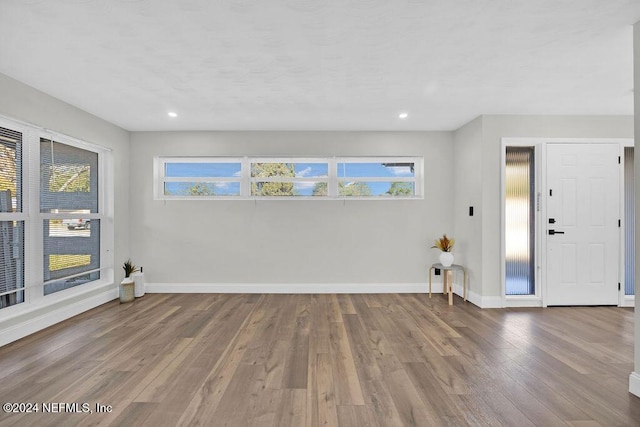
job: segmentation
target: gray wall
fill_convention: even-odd
[[[452,165],[453,142],[451,132],[136,132],[132,134],[131,209],[131,240],[132,254],[137,264],[143,265],[147,283],[263,284],[267,283],[292,284],[302,291],[308,284],[426,283],[427,266],[437,258],[438,252],[429,248],[433,239],[445,232],[452,233]],[[206,156],[231,155],[267,156],[401,155],[424,156],[425,184],[425,200],[351,201],[280,200],[276,201],[154,201],[152,193],[153,156],[173,156],[177,155]]]
[[[453,209],[454,227],[454,235],[457,239],[454,250],[455,262],[464,265],[467,269],[469,291],[482,296],[482,220],[483,216],[482,199],[483,192],[482,169],[483,146],[482,141],[482,117],[479,117],[454,132],[454,152],[453,159],[454,181],[453,195],[454,199]],[[469,206],[474,206],[474,216],[469,216]]]

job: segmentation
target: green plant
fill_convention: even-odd
[[[125,272],[125,277],[130,277],[131,274],[136,272],[139,271],[138,267],[132,264],[131,260],[129,259],[124,263],[123,268]]]
[[[444,252],[450,252],[453,248],[455,241],[455,239],[447,237],[447,234],[442,234],[444,235],[440,238],[435,240],[434,242],[434,246],[431,247],[439,249]]]

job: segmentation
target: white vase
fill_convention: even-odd
[[[145,287],[144,274],[140,272],[136,272],[131,274],[131,278],[133,279],[135,283],[135,287],[134,294],[136,298],[141,297],[145,295]]]
[[[453,254],[450,252],[446,252],[442,251],[439,257],[439,259],[441,264],[445,267],[449,267],[453,264],[454,258]]]

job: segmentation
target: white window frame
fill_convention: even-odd
[[[253,199],[285,200],[300,199],[326,199],[331,196],[330,188],[332,164],[333,159],[322,157],[247,157],[248,165],[249,184],[261,182],[292,183],[310,183],[308,182],[318,183],[327,182],[328,188],[328,192],[326,196],[251,196],[251,188],[249,188],[248,196]],[[326,177],[251,177],[251,165],[255,163],[306,163],[327,164],[328,172]]]
[[[340,198],[349,199],[362,199],[366,200],[377,199],[398,200],[416,198],[422,198],[423,166],[423,158],[407,157],[341,157],[336,159],[336,170],[337,182],[410,182],[414,183],[414,195],[407,197],[379,196],[341,196],[337,194],[339,185],[336,185],[336,196]],[[342,163],[414,163],[414,177],[409,177],[338,177],[339,171],[337,166]]]
[[[197,157],[155,156],[153,170],[153,184],[154,200],[316,200],[403,200],[424,199],[424,177],[424,157],[416,156],[334,157],[319,156],[315,157],[267,157],[263,156],[225,157],[209,156]],[[356,182],[414,182],[414,195],[405,197],[381,196],[342,196],[338,194],[338,182],[346,180]],[[184,177],[177,178],[164,176],[166,164],[171,163],[241,163],[241,176],[232,178]],[[328,167],[328,177],[251,177],[251,163],[326,163]],[[352,177],[338,178],[338,163],[414,163],[414,177]],[[328,186],[327,196],[251,196],[251,184],[257,182],[287,182],[298,183],[305,182],[327,182]],[[165,195],[164,190],[166,182],[240,182],[240,196],[203,196]]]
[[[246,158],[240,157],[156,157],[154,160],[154,199],[159,200],[179,200],[222,199],[239,200],[246,191],[248,180],[245,176],[246,162]],[[166,163],[240,163],[242,175],[239,177],[165,177]],[[165,188],[165,183],[171,182],[193,182],[202,183],[231,182],[240,184],[240,196],[198,196],[176,195],[168,195],[164,194]]]
[[[74,287],[44,295],[44,286],[50,283],[54,283],[61,280],[81,276],[95,272],[100,272],[100,279],[87,283],[100,282],[102,278],[103,262],[102,263],[103,256],[108,256],[102,241],[102,226],[105,219],[104,210],[106,203],[105,181],[103,176],[106,172],[104,156],[105,157],[106,150],[83,141],[76,140],[67,136],[49,132],[40,135],[38,139],[38,152],[40,146],[41,138],[97,154],[98,174],[97,193],[98,212],[94,213],[50,213],[40,212],[40,224],[42,228],[41,238],[41,243],[44,247],[44,221],[51,220],[76,219],[80,218],[91,220],[94,225],[98,220],[100,224],[100,267],[78,273],[57,279],[44,280],[44,270],[40,276],[40,279],[43,283],[43,297],[48,298],[54,295],[68,291]],[[38,198],[42,189],[38,190]]]
[[[22,213],[0,213],[0,220],[24,221],[24,267],[25,297],[23,302],[0,310],[0,321],[19,316],[25,312],[82,294],[91,292],[103,286],[113,284],[115,275],[113,254],[115,241],[113,224],[114,206],[114,168],[113,155],[110,149],[0,115],[0,126],[17,131],[22,133]],[[52,139],[56,142],[94,152],[98,154],[98,212],[89,214],[57,214],[40,212],[40,138]],[[62,219],[75,217],[100,220],[100,267],[91,271],[100,271],[100,278],[82,285],[44,295],[44,274],[43,267],[44,245],[44,221],[50,219]]]

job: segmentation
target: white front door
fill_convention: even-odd
[[[620,183],[619,144],[564,144],[548,143],[547,148],[547,216],[544,229],[546,234],[547,251],[546,258],[547,268],[546,305],[617,305],[619,292],[619,211]]]

